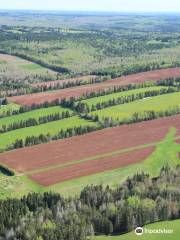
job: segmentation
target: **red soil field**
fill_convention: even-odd
[[[111,88],[115,86],[120,86],[129,84],[142,83],[148,81],[156,81],[169,78],[176,77],[180,77],[180,68],[171,68],[167,69],[164,69],[134,74],[127,76],[125,76],[107,81],[102,83],[92,84],[70,88],[49,92],[38,93],[30,94],[19,96],[14,96],[7,99],[11,102],[14,102],[19,104],[28,105],[32,105],[33,103],[40,104],[45,102],[46,101],[50,102],[56,99],[60,99],[74,97],[78,97],[86,93],[95,92],[102,90],[105,90]]]
[[[175,141],[177,142],[176,143],[180,144],[180,139],[179,139]]]
[[[71,162],[76,161],[83,160],[87,158],[92,157],[101,158],[98,155],[113,153],[117,151],[122,150],[160,141],[165,137],[171,127],[174,127],[180,130],[180,115],[164,118],[151,121],[127,125],[102,130],[62,140],[50,142],[50,143],[38,145],[21,149],[18,149],[13,151],[0,154],[0,163],[1,163],[19,172],[25,172],[39,169],[51,166]]]
[[[30,178],[31,179],[35,181],[44,186],[47,186],[62,182],[68,180],[90,175],[96,173],[114,169],[127,166],[128,165],[143,161],[144,160],[154,151],[155,147],[149,147],[147,148],[130,152],[121,154],[119,156],[107,157],[101,159],[93,160],[81,163],[74,164],[68,167],[64,168],[59,168],[44,172],[34,174],[29,176]]]

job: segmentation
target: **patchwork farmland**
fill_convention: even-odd
[[[122,77],[104,82],[99,84],[94,84],[77,87],[60,90],[55,91],[51,92],[36,93],[28,95],[10,97],[9,100],[10,102],[14,102],[18,104],[27,105],[32,105],[33,103],[40,104],[44,103],[46,101],[50,102],[57,99],[61,100],[64,98],[68,98],[72,97],[76,98],[81,96],[82,95],[87,93],[98,92],[98,91],[110,89],[114,87],[127,85],[128,84],[132,84],[143,83],[149,81],[154,81],[163,80],[171,78],[175,78],[180,77],[180,68],[173,68],[171,69],[165,69],[148,72],[135,74],[128,76]]]
[[[167,227],[172,225],[175,232],[171,235],[157,235],[164,240],[168,236],[174,240],[178,238],[177,228],[180,217],[179,190],[180,178],[180,18],[178,14],[135,14],[77,12],[15,11],[4,11],[0,12],[0,240],[20,239],[47,240],[88,240],[137,238],[132,233],[137,226]],[[144,233],[142,239],[149,238]],[[156,235],[151,233],[150,238]]]
[[[180,137],[180,115],[175,116],[142,123],[132,124],[128,126],[122,126],[110,129],[107,129],[84,135],[79,137],[75,137],[64,140],[13,151],[6,153],[2,153],[0,156],[0,161],[3,165],[7,165],[9,168],[14,169],[18,172],[27,174],[38,182],[44,185],[50,185],[69,179],[73,179],[73,177],[83,176],[123,166],[145,160],[153,151],[156,144],[165,138],[171,128],[176,128],[177,134],[176,132],[177,137]],[[69,146],[71,146],[71,151],[67,153]]]
[[[112,80],[108,80],[104,83],[93,84],[54,91],[12,97],[8,98],[9,104],[5,106],[7,109],[11,106],[16,112],[10,112],[9,116],[5,116],[0,119],[0,147],[1,151],[9,151],[0,154],[0,163],[5,166],[13,170],[18,174],[26,176],[34,182],[45,188],[90,176],[117,169],[121,169],[138,164],[143,164],[156,150],[156,145],[164,139],[171,129],[176,129],[176,140],[180,136],[179,115],[180,111],[179,100],[179,68],[172,68],[130,75]],[[60,98],[64,98],[66,91],[72,98],[75,90],[77,98],[84,93],[84,89],[90,89],[90,93],[95,85],[99,90],[104,86],[103,92],[95,92],[95,95],[84,95],[82,99],[73,100],[73,106],[71,101],[67,98],[64,104],[60,102],[56,98],[59,93]],[[134,119],[134,114],[142,115],[154,111],[154,120],[148,119]],[[55,83],[56,84],[63,80],[42,83],[37,83],[43,86]],[[48,97],[38,101],[35,97],[40,95]],[[126,125],[126,121],[134,122],[140,121],[142,122]],[[16,101],[16,99],[27,99],[29,103],[21,101]],[[52,95],[56,95],[51,99],[57,101],[51,102],[50,100]],[[120,124],[124,124],[124,126],[112,127]],[[107,118],[112,120],[107,125]],[[85,76],[78,79],[81,80],[85,79]],[[86,80],[93,79],[87,76]],[[74,80],[72,79],[67,79],[66,82]],[[71,151],[67,150],[71,145]],[[113,86],[118,86],[118,88],[113,88]],[[82,103],[85,109],[81,107]],[[175,116],[167,117],[174,114]],[[88,133],[92,131],[96,132]]]

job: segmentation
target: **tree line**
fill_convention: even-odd
[[[15,175],[13,171],[6,167],[2,165],[0,165],[0,173],[1,173],[7,176],[14,176]]]
[[[7,125],[3,124],[0,130],[0,133],[4,133],[10,131],[22,128],[34,126],[47,123],[50,122],[59,120],[71,117],[75,114],[74,113],[70,113],[67,109],[67,111],[63,111],[62,113],[56,113],[45,116],[39,117],[38,119],[34,118],[30,118],[26,120],[22,120],[20,121],[14,122],[11,124]]]
[[[169,87],[166,89],[167,88],[162,88],[158,90],[150,90],[140,93],[132,94],[128,94],[130,95],[116,98],[112,97],[113,98],[106,101],[100,102],[96,104],[92,104],[92,106],[90,106],[86,103],[82,102],[75,103],[71,108],[79,113],[88,113],[94,111],[99,110],[113,106],[123,104],[129,103],[134,101],[150,97],[158,96],[160,95],[172,93],[180,91],[180,88]]]
[[[58,90],[63,89],[80,86],[90,84],[100,83],[105,81],[109,79],[107,76],[102,77],[98,76],[99,77],[92,78],[89,80],[81,81],[83,80],[77,80],[73,82],[62,82],[64,83],[59,82],[55,84],[53,83],[47,86],[45,85],[40,86],[42,85],[33,86],[29,85],[25,86],[22,87],[20,84],[18,86],[21,86],[21,87],[10,90],[9,89],[3,92],[3,96],[9,97],[14,96],[18,96],[28,94],[43,92],[50,91]],[[12,89],[12,85],[10,83],[11,87]],[[15,85],[17,86],[17,84]]]
[[[36,240],[87,240],[87,237],[104,234],[109,236],[123,234],[133,230],[137,227],[145,225],[153,222],[180,219],[180,207],[179,203],[180,195],[179,189],[180,165],[173,169],[167,165],[162,168],[158,177],[154,178],[144,172],[135,174],[133,177],[128,177],[126,181],[112,189],[108,186],[104,187],[102,185],[94,186],[87,186],[83,189],[78,197],[65,198],[58,194],[52,192],[40,194],[38,193],[30,193],[20,199],[14,199],[0,200],[0,239],[7,240],[13,239]]]
[[[41,134],[37,136],[28,136],[24,139],[26,140],[20,139],[17,138],[17,140],[15,142],[8,146],[7,146],[5,150],[8,151],[14,149],[16,149],[31,146],[49,142],[49,141],[63,139],[67,138],[84,134],[101,129],[97,126],[90,126],[86,125],[88,126],[83,126],[68,128],[65,130],[58,131],[60,132],[54,135],[46,134]]]
[[[150,71],[164,69],[169,68],[180,67],[180,62],[178,61],[174,61],[167,63],[163,61],[161,62],[153,62],[141,64],[137,64],[118,66],[108,67],[97,70],[92,72],[92,74],[102,76],[107,75],[112,77],[110,78],[114,78],[128,75],[137,73]]]
[[[111,88],[104,90],[100,90],[96,92],[88,92],[77,98],[72,97],[69,99],[61,99],[60,104],[64,107],[70,108],[76,111],[82,113],[98,110],[107,107],[124,103],[128,103],[128,102],[140,99],[147,97],[155,96],[168,93],[179,92],[180,88],[180,78],[171,78],[164,80],[160,80],[156,82],[147,82],[136,84],[130,84],[123,86],[115,86]],[[97,97],[108,95],[115,93],[119,93],[132,90],[150,87],[154,87],[152,86],[162,86],[162,89],[158,90],[151,90],[145,91],[144,95],[143,97],[143,93],[137,94],[131,94],[127,97],[120,97],[117,99],[112,99],[106,102],[99,103],[96,105],[92,105],[91,109],[87,104],[80,102],[83,100],[85,100]],[[167,86],[168,88],[167,89],[163,88],[163,86]]]
[[[121,119],[117,118],[115,119],[111,117],[104,117],[100,118],[97,114],[84,114],[80,116],[88,121],[92,121],[97,123],[97,125],[95,126],[81,126],[79,127],[69,128],[65,130],[61,130],[59,133],[52,136],[49,134],[41,134],[37,136],[28,136],[24,139],[26,140],[16,138],[18,139],[17,140],[9,146],[7,146],[5,150],[8,151],[14,149],[40,144],[49,142],[49,141],[67,138],[80,135],[99,130],[110,127],[120,126],[121,125],[135,123],[146,121],[153,120],[160,118],[171,116],[175,115],[180,114],[180,107],[179,106],[175,106],[163,111],[153,111],[155,110],[140,112],[142,113],[136,112],[134,112],[129,118]]]
[[[8,110],[5,115],[0,115],[0,118],[7,117],[5,116],[17,115],[22,113],[29,112],[33,110],[37,110],[38,109],[51,107],[56,106],[60,106],[60,101],[57,99],[54,100],[50,102],[46,101],[44,103],[40,104],[33,103],[31,106],[23,105],[20,106],[19,109],[13,110]]]
[[[119,126],[121,125],[135,123],[145,121],[154,120],[160,118],[171,116],[175,115],[180,114],[180,107],[178,106],[173,106],[168,109],[160,111],[156,111],[152,110],[141,112],[134,112],[130,117],[122,119],[110,117],[104,117],[100,118],[98,114],[85,114],[81,116],[87,120],[88,120],[96,122],[99,124],[101,129],[111,127]]]

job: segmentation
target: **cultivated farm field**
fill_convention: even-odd
[[[180,34],[179,30],[180,18],[178,14],[121,13],[30,11],[0,11],[0,239],[7,240],[13,239],[54,240],[111,240],[138,239],[132,231],[139,225],[145,228],[172,228],[175,232],[167,236],[167,240],[178,240],[179,232],[178,227],[180,216],[179,194],[180,177]],[[164,240],[166,236],[161,234],[155,235],[143,234],[140,238],[147,240]]]
[[[121,105],[110,107],[90,113],[90,114],[95,115],[96,115],[101,119],[108,117],[112,117],[112,119],[122,121],[125,119],[130,119],[134,113],[138,113],[139,115],[143,115],[147,111],[154,111],[159,112],[169,110],[180,106],[180,93],[173,93],[169,94],[165,94],[160,96],[156,96],[152,98],[147,98],[129,103]],[[168,97],[168,101],[166,101],[167,99]]]
[[[59,90],[49,92],[37,93],[28,94],[20,96],[15,96],[8,98],[10,102],[14,102],[18,104],[27,105],[32,105],[33,103],[40,104],[45,103],[43,102],[48,101],[50,102],[57,99],[61,100],[61,99],[74,97],[75,98],[82,96],[83,94],[101,91],[103,90],[112,89],[113,87],[124,86],[128,84],[137,84],[146,82],[150,82],[172,78],[176,78],[180,77],[180,68],[174,68],[170,69],[165,69],[154,71],[135,74],[123,77],[117,78],[101,83],[75,87]]]
[[[121,92],[110,94],[105,95],[103,96],[91,98],[86,100],[82,100],[82,104],[83,103],[87,104],[91,109],[93,105],[96,105],[100,103],[104,103],[108,102],[108,101],[113,99],[115,100],[119,98],[127,97],[134,94],[139,94],[151,91],[154,91],[167,89],[167,87],[158,86],[155,86],[151,87],[147,87],[133,90]]]
[[[88,174],[86,166],[86,163],[92,163],[89,174],[94,173],[96,168],[93,171],[93,164],[101,169],[96,171],[103,171],[100,166],[101,160],[107,164],[108,164],[106,170],[123,166],[127,166],[129,162],[143,161],[155,150],[151,147],[155,146],[164,139],[173,126],[176,130],[176,136],[179,137],[180,130],[179,121],[179,115],[176,116],[142,123],[134,124],[127,126],[123,126],[87,134],[83,136],[77,137],[32,147],[30,147],[6,153],[0,154],[0,162],[15,170],[29,175],[33,175],[33,179],[40,179],[40,176],[47,181],[46,175],[50,176],[50,185],[63,180],[62,174],[57,174],[55,179],[54,177],[54,171],[69,171],[69,173],[64,180],[69,176],[68,178],[72,179],[81,174],[82,176]],[[170,141],[174,141],[175,134],[173,130],[169,136]],[[156,175],[161,167],[161,163],[160,166],[154,168]],[[72,173],[73,165],[75,168],[77,164],[79,171],[77,170]],[[137,158],[133,158],[133,155],[129,155],[127,154],[133,152],[135,157],[137,152]],[[67,154],[68,146],[71,146],[71,151]],[[178,157],[174,159],[174,164],[178,161]],[[116,163],[114,167],[110,159]],[[83,146],[83,151],[78,146]],[[155,161],[151,166],[156,165]],[[175,156],[177,154],[175,150],[174,152]],[[149,133],[148,129],[152,129]],[[54,153],[52,157],[51,151]],[[125,163],[123,158],[126,158]],[[138,156],[142,156],[139,159]]]
[[[42,134],[47,135],[53,135],[58,134],[61,130],[65,130],[69,128],[84,126],[95,126],[95,123],[81,119],[75,116],[76,117],[71,117],[67,119],[60,120],[46,123],[40,125],[24,128],[15,130],[0,134],[0,148],[1,150],[5,150],[6,148],[7,147],[14,143],[17,139],[22,139],[24,142],[26,138],[29,137],[33,136],[34,137],[38,136]]]
[[[35,110],[34,110],[19,114],[7,117],[1,118],[0,121],[0,131],[4,125],[7,128],[11,125],[20,123],[26,121],[30,119],[34,119],[38,121],[39,119],[40,118],[47,117],[51,115],[57,114],[61,114],[63,112],[68,112],[70,116],[72,113],[73,112],[69,109],[63,108],[59,106],[56,106],[47,108],[42,108]],[[12,107],[14,107],[13,105],[12,103]],[[8,107],[11,107],[11,103],[10,106]]]

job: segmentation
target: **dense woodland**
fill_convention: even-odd
[[[180,195],[179,191],[180,177],[180,169],[179,165],[176,169],[170,169],[169,165],[162,168],[159,177],[152,179],[147,173],[139,173],[128,179],[122,184],[113,189],[101,186],[88,186],[82,190],[80,197],[70,198],[64,198],[58,194],[52,192],[43,194],[31,193],[21,199],[11,199],[0,201],[0,239],[5,240],[13,240],[17,239],[30,240],[86,240],[88,236],[104,234],[108,235],[113,234],[120,234],[125,233],[134,229],[138,226],[142,226],[149,223],[166,220],[172,220],[180,218]]]

